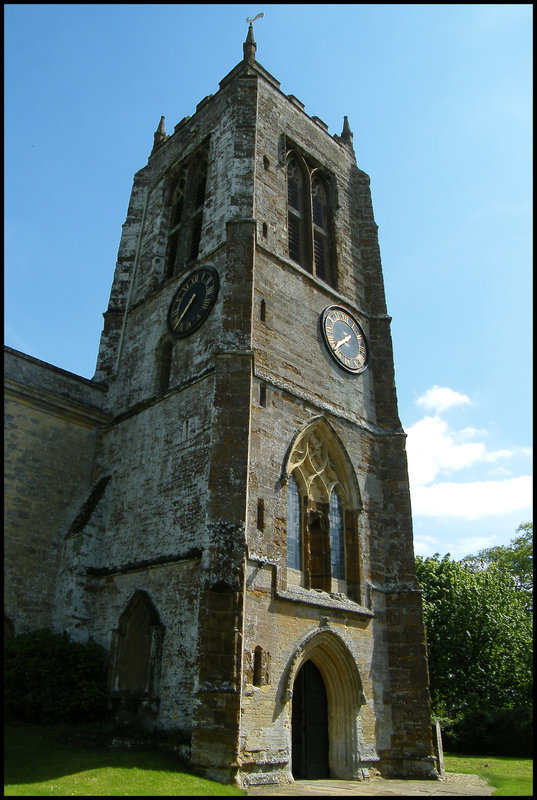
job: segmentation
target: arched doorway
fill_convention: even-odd
[[[281,697],[284,704],[291,701],[289,712],[290,734],[289,743],[290,755],[289,760],[290,776],[298,777],[297,772],[305,771],[300,762],[300,748],[304,749],[304,735],[299,732],[311,730],[311,726],[304,725],[304,711],[299,710],[305,698],[317,696],[317,706],[323,705],[326,722],[324,726],[328,756],[325,764],[323,777],[346,780],[360,779],[361,771],[361,759],[358,745],[359,737],[359,710],[366,701],[363,692],[361,680],[354,657],[340,635],[332,630],[324,628],[310,631],[297,646],[290,660],[281,685]],[[323,689],[326,700],[318,701]],[[300,673],[305,666],[306,671],[301,678]],[[320,726],[320,712],[316,724]],[[319,690],[319,681],[316,675],[320,676],[321,686]],[[316,683],[311,691],[314,680]]]
[[[327,695],[323,679],[319,670],[311,660],[307,660],[297,673],[293,687],[292,724],[292,774],[295,779],[320,779],[330,777],[329,762],[328,711]]]

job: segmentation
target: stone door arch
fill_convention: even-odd
[[[361,778],[360,756],[358,749],[358,716],[360,708],[365,702],[360,675],[353,656],[343,639],[334,630],[314,630],[307,635],[298,648],[289,664],[283,684],[283,701],[288,703],[290,730],[292,721],[293,688],[299,671],[307,661],[311,661],[320,673],[326,690],[328,711],[329,769],[332,778],[352,780]]]

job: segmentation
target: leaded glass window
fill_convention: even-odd
[[[345,580],[344,539],[343,508],[338,492],[335,488],[331,493],[329,507],[330,548],[331,550],[331,568],[332,578],[341,579]]]
[[[293,569],[300,570],[302,566],[301,547],[301,505],[299,488],[295,479],[291,474],[287,486],[287,566]]]

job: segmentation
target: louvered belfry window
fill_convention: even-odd
[[[193,175],[192,188],[192,220],[190,250],[190,258],[195,259],[198,257],[200,245],[203,219],[203,208],[205,200],[207,173],[207,167],[206,162],[201,162],[197,167]]]
[[[305,224],[304,201],[304,183],[302,173],[295,160],[289,160],[287,167],[288,209],[288,232],[289,254],[290,258],[302,266],[304,266],[304,228]]]
[[[165,264],[165,277],[170,278],[187,268],[190,262],[198,258],[201,242],[203,222],[203,214],[206,196],[207,170],[207,157],[205,152],[201,152],[182,168],[172,188],[172,192]]]
[[[168,239],[166,257],[166,277],[171,277],[177,270],[177,265],[179,254],[180,237],[182,230],[186,176],[183,170],[180,174],[176,182],[172,197],[170,227],[168,234]]]
[[[323,281],[336,288],[334,266],[331,262],[330,233],[330,206],[327,185],[318,173],[318,168],[310,168],[303,158],[291,154],[287,164],[288,228],[288,250],[290,259]]]
[[[312,206],[313,228],[313,243],[315,274],[323,281],[330,283],[329,267],[328,224],[328,208],[326,192],[322,182],[316,177],[312,183]]]

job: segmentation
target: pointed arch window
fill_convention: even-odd
[[[158,699],[164,629],[157,612],[148,594],[143,590],[136,590],[120,618],[118,628],[112,634],[108,681],[112,696],[119,700],[123,698],[129,700],[131,709],[136,707],[136,703]]]
[[[306,588],[342,592],[355,601],[360,602],[361,592],[361,560],[358,530],[362,505],[355,470],[347,452],[331,427],[323,418],[317,418],[308,424],[295,438],[289,450],[284,469],[287,480],[287,585],[297,584],[297,576],[289,569],[301,571],[300,584]]]
[[[299,488],[295,478],[291,475],[289,478],[287,486],[287,566],[292,569],[300,570],[302,566],[302,542],[301,501]]]
[[[333,260],[333,249],[331,245],[331,210],[330,195],[327,183],[317,167],[310,167],[302,157],[292,151],[287,162],[288,242],[289,258],[326,283],[336,288],[336,272]]]
[[[206,151],[201,151],[193,158],[189,164],[184,165],[175,179],[171,190],[170,211],[165,262],[165,277],[170,278],[184,270],[190,262],[198,258],[201,244],[203,223],[203,216],[206,198],[207,174],[208,165]]]

